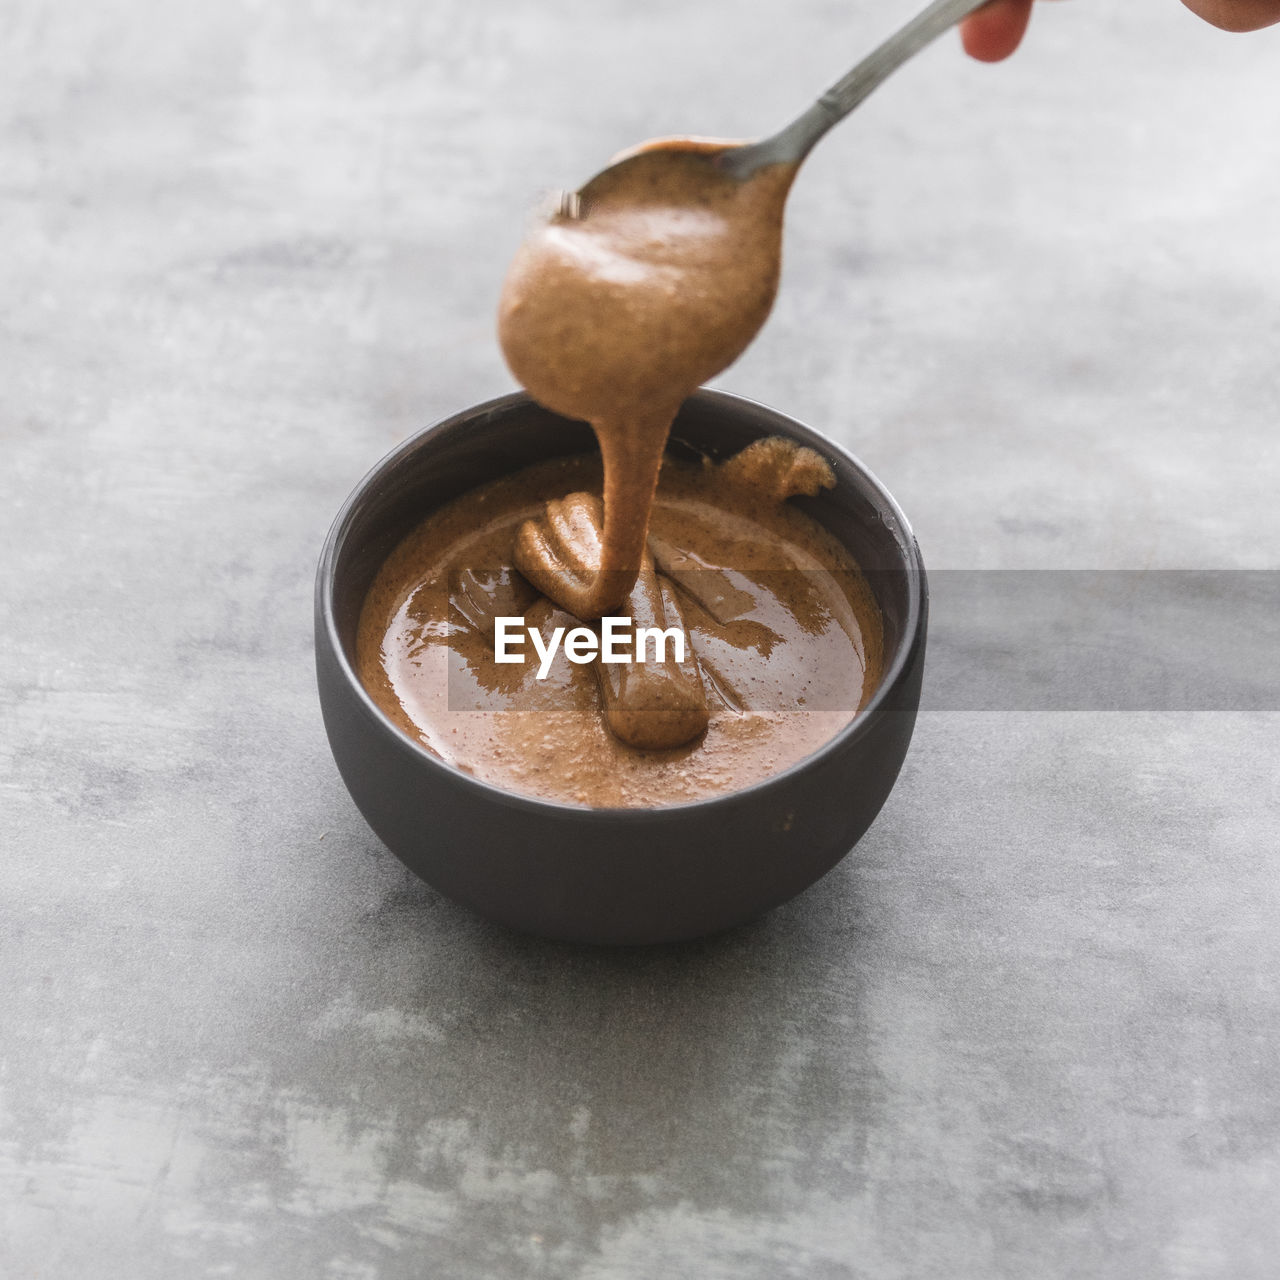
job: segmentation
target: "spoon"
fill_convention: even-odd
[[[531,229],[509,269],[499,307],[499,338],[509,366],[536,401],[566,417],[591,422],[603,459],[604,521],[599,531],[569,517],[578,507],[557,509],[523,523],[515,539],[514,562],[524,576],[557,604],[583,620],[623,612],[644,558],[648,520],[670,425],[683,398],[741,355],[768,315],[779,278],[783,207],[798,166],[819,139],[907,59],[986,0],[937,0],[871,54],[792,123],[772,137],[749,143],[674,137],[652,141],[628,151],[563,202],[560,212]]]
[[[799,116],[774,135],[748,144],[726,141],[722,150],[709,159],[711,164],[729,177],[743,181],[767,166],[780,163],[799,164],[830,129],[846,117],[903,64],[947,30],[984,5],[989,0],[936,0],[868,55]],[[650,150],[669,147],[679,139],[657,139],[627,150],[579,190],[562,193],[558,212],[563,218],[579,218],[590,200],[593,186],[619,167]]]

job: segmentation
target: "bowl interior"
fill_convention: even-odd
[[[539,461],[591,451],[596,441],[588,424],[563,419],[518,393],[465,412],[409,439],[373,469],[352,495],[336,520],[321,566],[321,590],[330,592],[328,603],[342,653],[354,681],[357,627],[364,598],[380,567],[399,541],[433,510],[471,489]],[[816,432],[764,406],[720,392],[699,391],[685,403],[673,426],[668,452],[691,459],[728,457],[760,437],[783,434],[817,450],[833,464],[838,486],[816,497],[792,500],[841,540],[863,569],[881,610],[884,628],[883,684],[890,683],[915,631],[921,607],[918,552],[907,522],[888,493],[844,452]]]

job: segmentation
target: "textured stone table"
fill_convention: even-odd
[[[1280,1255],[1280,750],[1276,698],[1233,707],[968,705],[934,686],[898,789],[855,855],[795,903],[726,936],[673,949],[614,953],[549,945],[492,929],[413,880],[373,838],[346,796],[327,751],[312,686],[309,606],[313,563],[330,518],[360,473],[412,429],[510,387],[491,336],[496,288],[527,211],[543,189],[576,183],[617,148],[656,133],[754,134],[782,121],[912,9],[906,2],[424,3],[7,3],[0,4],[0,546],[0,1276],[10,1277],[559,1280],[1272,1278]],[[783,293],[770,327],[721,385],[790,410],[861,454],[901,499],[934,570],[1280,569],[1280,249],[1277,244],[1280,31],[1230,38],[1200,25],[1172,1],[1081,3],[1043,9],[1024,54],[1000,69],[965,62],[949,39],[902,72],[816,153],[793,195]]]

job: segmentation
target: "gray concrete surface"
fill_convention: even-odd
[[[0,595],[4,609],[0,701],[0,1274],[7,1280],[129,1277],[823,1280],[1262,1279],[1280,1274],[1280,1117],[1277,704],[1228,711],[963,709],[926,712],[899,788],[855,855],[801,899],[728,937],[649,953],[579,951],[500,933],[415,882],[366,830],[332,767],[312,690],[309,603],[312,567],[329,520],[358,476],[408,431],[510,386],[491,336],[496,288],[529,206],[544,188],[575,183],[618,147],[664,131],[753,134],[786,118],[912,8],[904,0],[651,3],[190,3],[0,4]],[[767,331],[721,385],[783,407],[855,449],[898,494],[935,569],[1280,569],[1279,32],[1229,38],[1200,25],[1171,0],[1045,5],[1024,55],[1000,69],[965,63],[949,40],[906,69],[815,155],[794,196],[783,295]]]

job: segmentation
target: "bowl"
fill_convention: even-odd
[[[315,601],[315,653],[320,703],[332,752],[346,786],[373,831],[409,868],[440,892],[504,926],[561,940],[613,944],[652,944],[698,937],[754,918],[808,888],[841,860],[870,826],[891,791],[909,746],[919,704],[927,627],[928,587],[918,545],[897,503],[863,465],[820,434],[769,408],[726,393],[703,390],[688,399],[673,425],[670,453],[724,458],[764,435],[785,435],[820,452],[833,466],[838,483],[817,498],[795,500],[845,545],[863,569],[884,617],[884,665],[881,683],[859,715],[812,755],[761,782],[712,798],[654,809],[591,809],[510,793],[458,771],[406,736],[376,706],[356,676],[356,632],[363,599],[379,568],[398,542],[433,509],[475,487],[540,460],[590,451],[596,446],[590,426],[558,417],[519,393],[470,408],[412,436],[376,465],[348,497],[328,534],[318,566]]]

